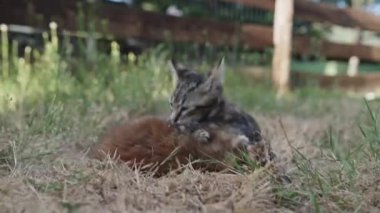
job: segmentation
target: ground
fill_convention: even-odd
[[[74,107],[55,104],[44,112],[30,112],[29,117],[22,117],[17,114],[9,114],[7,118],[14,123],[21,123],[21,127],[13,128],[2,126],[0,140],[1,149],[0,180],[0,209],[5,212],[149,212],[250,212],[254,210],[258,212],[307,212],[324,210],[328,212],[356,211],[363,212],[376,212],[380,210],[380,171],[378,161],[378,152],[374,155],[366,148],[358,125],[359,120],[366,123],[368,115],[365,103],[359,99],[349,100],[343,99],[320,105],[326,112],[313,115],[315,111],[309,104],[299,107],[305,114],[290,112],[270,112],[261,110],[251,111],[263,129],[265,140],[270,141],[274,151],[280,160],[281,167],[291,179],[293,183],[280,183],[275,180],[269,169],[263,168],[250,172],[234,174],[222,173],[204,173],[188,168],[181,174],[155,178],[111,161],[97,161],[88,156],[88,149],[96,143],[99,136],[114,123],[126,120],[131,116],[129,110],[119,109],[107,110],[93,106],[84,114]],[[365,154],[348,156],[343,153],[348,150],[354,153],[356,148]],[[32,122],[27,125],[23,122]]]
[[[322,90],[313,87],[293,88],[290,94],[280,100],[276,99],[273,89],[265,79],[255,80],[240,76],[236,71],[237,64],[230,63],[235,53],[225,54],[227,65],[225,80],[225,94],[227,98],[253,115],[262,128],[265,140],[270,143],[277,157],[275,173],[271,168],[238,170],[233,173],[206,173],[194,170],[190,166],[180,174],[155,178],[109,160],[99,161],[91,158],[88,153],[91,147],[97,143],[99,136],[114,125],[142,115],[152,114],[164,117],[168,115],[169,107],[167,101],[172,85],[166,63],[171,54],[164,45],[145,52],[137,57],[131,53],[126,58],[121,56],[116,43],[112,45],[111,56],[98,52],[95,61],[89,61],[83,53],[72,54],[70,44],[61,44],[53,31],[51,41],[46,38],[44,51],[30,50],[25,52],[25,58],[19,58],[7,44],[2,46],[6,53],[7,48],[13,54],[8,58],[2,55],[0,85],[0,212],[307,212],[380,212],[380,133],[379,124],[380,100],[366,102],[358,96],[352,97],[338,90]],[[198,59],[194,63],[203,71],[210,69],[212,62]],[[290,177],[291,183],[278,181],[275,177],[279,173]],[[177,56],[187,62],[192,58],[185,54]]]

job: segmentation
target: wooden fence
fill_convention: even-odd
[[[273,46],[273,31],[271,27],[254,24],[245,24],[222,22],[193,17],[175,17],[136,9],[121,5],[109,4],[103,2],[95,6],[94,14],[96,15],[95,28],[102,36],[115,38],[136,37],[159,41],[169,39],[173,41],[203,43],[207,42],[214,45],[240,45],[250,49],[259,50]],[[76,0],[24,0],[12,1],[0,0],[0,23],[26,25],[45,29],[50,21],[57,21],[60,28],[70,31],[78,31],[78,3],[82,3],[84,8],[88,7],[84,1]],[[294,18],[315,22],[320,22],[380,32],[380,18],[360,10],[352,9],[341,9],[329,4],[317,3],[305,0],[294,0]],[[329,59],[339,59],[346,60],[355,55],[363,61],[380,62],[380,48],[358,44],[342,44],[326,41],[319,41],[318,46],[319,54]],[[309,37],[301,35],[293,35],[292,42],[292,54],[307,56],[315,54],[315,45]],[[275,0],[222,0],[228,2],[237,3],[270,11],[274,11]],[[105,28],[102,23],[105,19],[108,23]],[[86,15],[83,19],[86,23]]]
[[[121,5],[103,3],[97,7],[96,12],[98,20],[97,30],[105,35],[110,34],[116,37],[137,37],[154,40],[172,39],[174,41],[187,42],[210,43],[214,45],[241,45],[256,50],[260,50],[273,45],[272,37],[273,31],[271,27],[252,24],[243,24],[220,22],[193,17],[174,17],[140,10]],[[79,30],[77,24],[78,9],[77,4],[81,0],[27,0],[9,1],[1,0],[0,5],[0,23],[27,25],[42,28],[46,28],[49,22],[53,20],[58,22],[61,28],[71,31]],[[350,9],[339,9],[331,5],[310,2],[305,0],[295,0],[295,17],[305,20],[323,22],[371,30],[380,32],[380,17],[358,10]],[[380,48],[356,44],[352,45],[335,43],[322,40],[319,44],[320,54],[329,59],[347,59],[354,55],[365,61],[380,61]],[[315,54],[315,49],[310,38],[306,36],[294,35],[293,40],[293,54],[307,55]],[[274,0],[224,0],[273,11],[274,7]],[[101,27],[100,20],[108,20],[108,28]]]

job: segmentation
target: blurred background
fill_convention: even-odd
[[[132,111],[147,112],[160,111],[167,108],[166,99],[171,90],[170,77],[167,70],[167,60],[173,57],[182,62],[202,71],[206,71],[222,56],[226,56],[228,70],[227,93],[232,99],[250,107],[265,108],[283,107],[279,101],[275,102],[276,84],[272,63],[276,47],[273,43],[275,1],[245,0],[94,0],[24,0],[12,1],[2,0],[0,4],[1,44],[0,112],[24,110],[31,106],[44,105],[51,100],[80,100],[86,103],[99,103],[126,107]],[[276,72],[281,72],[285,83],[292,95],[312,90],[317,92],[319,96],[341,93],[365,96],[369,100],[376,99],[380,82],[380,16],[380,2],[373,0],[295,0],[292,25],[291,54],[286,60],[290,60],[290,67]]]

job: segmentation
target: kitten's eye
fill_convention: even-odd
[[[180,114],[183,116],[192,116],[198,113],[196,109],[187,107],[183,107],[181,111],[184,112]]]

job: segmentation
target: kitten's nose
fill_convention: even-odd
[[[175,127],[176,125],[175,115],[172,113],[171,115],[170,113],[169,119],[167,121],[169,126],[171,127]]]
[[[170,119],[170,122],[174,124],[175,123],[178,121],[178,116],[179,118],[178,113],[174,112],[172,112],[169,119]]]

